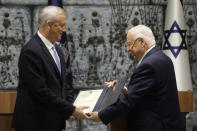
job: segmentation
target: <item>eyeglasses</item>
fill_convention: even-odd
[[[66,28],[65,24],[56,23],[58,24],[55,26],[61,29],[66,30]]]
[[[65,24],[61,24],[58,22],[51,22],[51,25],[53,25],[57,28],[58,28],[62,30],[66,30],[66,28]]]
[[[139,38],[138,38],[133,42],[131,44],[131,41],[127,42],[127,47],[130,47],[132,50],[136,42]]]

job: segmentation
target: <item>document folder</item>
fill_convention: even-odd
[[[88,113],[96,111],[100,111],[106,107],[116,102],[122,92],[122,90],[127,80],[127,76],[125,76],[120,78],[115,86],[115,90],[113,92],[112,89],[105,86],[103,89],[90,90],[80,91],[74,103],[75,106],[88,106],[89,108],[84,110],[84,113]]]
[[[122,77],[120,78],[115,86],[115,90],[113,92],[111,88],[105,87],[103,89],[102,93],[99,98],[93,110],[94,111],[100,111],[106,107],[116,102],[122,92],[123,87],[124,87],[127,80],[127,76]]]

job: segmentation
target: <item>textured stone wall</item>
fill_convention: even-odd
[[[67,11],[67,23],[66,23],[68,39],[68,45],[71,55],[72,69],[74,76],[74,86],[76,89],[89,88],[101,88],[103,82],[118,78],[126,74],[131,74],[136,63],[133,60],[129,53],[125,52],[126,46],[125,40],[126,36],[126,33],[129,28],[138,24],[146,24],[150,26],[155,34],[158,46],[161,46],[163,37],[163,32],[165,11],[167,0],[63,0],[64,9]],[[43,6],[47,5],[47,0],[0,0],[0,89],[3,90],[16,89],[18,78],[18,70],[17,65],[21,47],[30,39],[37,30],[38,26],[37,24],[39,11]],[[189,50],[189,56],[192,75],[192,79],[195,98],[194,97],[195,105],[195,112],[187,115],[187,131],[197,131],[197,94],[196,96],[197,88],[197,56],[196,52],[197,46],[197,2],[194,0],[184,0],[184,9],[187,32],[187,38]],[[67,122],[67,131],[77,131],[79,130],[90,131],[96,130],[101,131],[107,130],[107,127],[101,123],[95,123],[88,121],[81,121],[77,122]]]

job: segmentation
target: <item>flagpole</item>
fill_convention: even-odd
[[[163,47],[163,52],[171,59],[174,65],[175,70],[177,87],[179,99],[180,110],[181,110],[185,125],[186,127],[186,114],[194,111],[193,102],[193,95],[192,84],[190,67],[189,62],[189,58],[187,42],[186,35],[187,29],[186,31],[185,25],[183,9],[183,0],[168,0],[168,2],[166,12],[165,22],[164,35],[164,39],[162,49]]]

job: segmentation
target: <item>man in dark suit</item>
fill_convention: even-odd
[[[39,19],[39,30],[27,44],[22,48],[18,64],[19,68],[19,84],[17,90],[17,98],[14,113],[13,123],[13,127],[18,131],[61,131],[65,126],[65,120],[74,118],[82,119],[88,117],[82,112],[82,108],[73,106],[73,99],[72,86],[70,81],[71,77],[70,73],[66,70],[70,65],[66,64],[63,53],[59,46],[54,45],[56,41],[61,39],[62,32],[65,32],[66,16],[65,11],[61,8],[54,6],[48,6],[43,9],[40,14]]]
[[[138,64],[131,77],[129,83],[127,87],[127,92],[124,94],[122,94],[117,102],[107,107],[103,110],[99,112],[95,112],[91,113],[89,119],[96,121],[101,121],[105,124],[107,124],[119,116],[124,115],[126,118],[126,131],[185,131],[184,125],[182,119],[179,106],[178,97],[175,74],[173,64],[170,58],[165,55],[159,48],[155,46],[155,39],[151,30],[151,29],[143,25],[139,25],[132,28],[128,31],[127,38],[127,51],[131,51],[131,52],[134,57],[134,59],[138,61]]]

